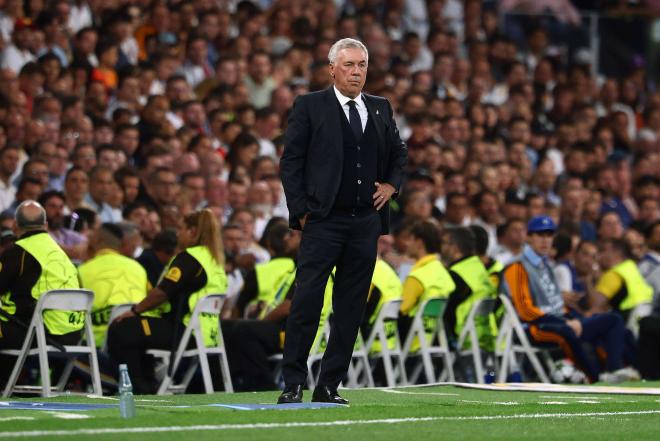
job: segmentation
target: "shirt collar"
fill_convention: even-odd
[[[342,107],[346,105],[347,105],[348,101],[352,100],[356,102],[358,110],[359,109],[364,107],[363,97],[362,99],[362,94],[358,95],[355,99],[347,97],[340,92],[336,87],[337,86],[333,86],[334,91],[336,96]]]
[[[414,264],[413,269],[415,269],[423,266],[434,260],[438,260],[438,258],[437,254],[428,254],[421,258]]]
[[[532,265],[536,266],[540,266],[544,259],[544,258],[536,253],[529,245],[525,245],[523,252],[524,257],[529,260]]]

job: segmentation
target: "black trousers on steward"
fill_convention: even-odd
[[[11,321],[0,321],[0,349],[20,349],[24,342],[27,333],[27,329]],[[14,367],[16,361],[16,357],[8,355],[0,355],[0,391],[3,390]],[[58,336],[46,333],[48,337],[61,344],[66,345],[75,345],[81,340],[81,332],[78,331]],[[53,378],[58,379],[58,374],[61,370],[58,365],[63,363],[59,363],[55,360],[49,361],[49,366],[53,367]],[[36,335],[32,343],[32,347],[36,347]]]

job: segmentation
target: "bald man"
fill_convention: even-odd
[[[27,330],[25,325],[29,324],[38,300],[43,293],[50,290],[79,288],[77,270],[65,253],[47,232],[46,214],[44,208],[32,199],[21,203],[17,208],[15,216],[19,239],[0,256],[0,291],[1,295],[0,332],[0,349],[19,349],[23,343]],[[84,317],[82,313],[63,311],[48,311],[43,314],[47,333],[56,341],[62,344],[76,345],[80,338]],[[0,356],[0,386],[3,387],[13,367],[16,358],[8,356]]]

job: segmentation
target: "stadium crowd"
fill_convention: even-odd
[[[516,38],[506,33],[498,14],[518,3],[447,0],[290,0],[234,1],[216,0],[4,1],[0,2],[0,214],[2,249],[10,248],[15,239],[15,209],[26,200],[38,201],[45,208],[50,235],[79,267],[82,286],[104,291],[102,267],[93,262],[110,251],[138,261],[146,274],[140,292],[125,301],[139,302],[151,287],[162,286],[161,273],[178,251],[177,232],[191,226],[194,213],[207,208],[221,227],[228,295],[221,323],[236,384],[244,390],[274,387],[268,356],[281,351],[281,329],[293,290],[299,233],[288,229],[288,213],[278,169],[289,112],[297,95],[329,87],[328,50],[337,39],[353,36],[369,49],[369,69],[365,92],[386,97],[395,111],[398,128],[408,147],[407,179],[393,207],[393,233],[379,240],[379,255],[389,266],[380,272],[395,271],[394,298],[375,281],[364,326],[366,331],[383,300],[403,297],[402,316],[410,316],[428,292],[449,297],[455,311],[475,289],[456,263],[475,256],[490,275],[492,296],[498,283],[507,284],[522,321],[537,327],[540,315],[575,314],[558,320],[577,337],[584,331],[576,318],[615,314],[604,327],[622,329],[604,345],[615,346],[618,359],[600,370],[610,373],[634,364],[645,378],[660,378],[660,97],[643,63],[632,64],[616,77],[601,76],[583,48],[556,39],[555,28],[579,30],[579,12],[568,0],[559,2],[553,27],[542,20],[527,20]],[[538,272],[541,283],[554,283],[561,295],[559,308],[545,309],[531,287],[516,288],[521,279],[514,265],[529,247],[551,272]],[[95,320],[101,346],[112,299],[97,294]],[[410,277],[431,261],[443,281],[429,288],[426,276]],[[653,307],[630,331],[622,330],[633,310],[648,303]],[[138,391],[153,391],[152,379],[130,372],[140,382]],[[451,338],[462,319],[445,317]],[[592,381],[598,380],[598,368],[589,369],[576,357]],[[178,280],[171,270],[163,277],[173,286]],[[636,376],[629,371],[616,381]],[[596,347],[606,338],[598,332]]]

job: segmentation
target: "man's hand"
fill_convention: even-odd
[[[575,333],[579,338],[582,333],[582,325],[580,321],[578,320],[572,319],[566,321],[566,323]]]
[[[301,230],[304,230],[305,225],[309,215],[309,213],[306,213],[304,216],[299,219],[300,224],[301,226]]]
[[[120,322],[127,318],[136,317],[136,315],[132,310],[128,310],[114,319],[113,321]]]
[[[377,189],[373,195],[374,207],[379,210],[389,201],[396,190],[393,186],[387,183],[382,183],[376,182],[375,185]]]

